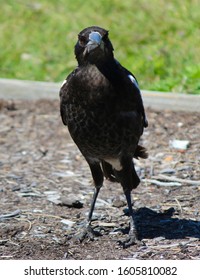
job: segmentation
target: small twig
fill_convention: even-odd
[[[179,207],[181,213],[183,213],[182,207],[180,203],[176,197],[175,200],[177,203]]]
[[[10,239],[9,238],[8,243],[10,243],[11,244],[19,247],[20,245],[18,243],[14,242]]]
[[[159,179],[168,181],[172,181],[182,183],[194,185],[200,185],[200,181],[199,180],[193,181],[195,180],[184,179],[178,178],[174,176],[160,175],[158,176],[154,176],[155,179]]]
[[[36,213],[26,212],[22,214],[27,215],[38,216],[45,217],[49,217],[59,219],[64,219],[62,217],[54,215],[40,213]]]
[[[0,215],[0,220],[3,219],[9,219],[19,215],[20,213],[21,215],[21,210],[19,209],[16,210],[8,214],[4,214]]]
[[[165,244],[161,244],[153,246],[152,244],[152,246],[148,246],[148,247],[153,248],[166,249],[168,248],[173,249],[173,248],[174,247],[177,247],[189,245],[192,241],[193,243],[193,240],[188,240],[190,241],[184,241],[179,243]],[[174,249],[175,249],[177,248],[175,248]]]
[[[155,184],[156,185],[162,187],[166,187],[179,186],[177,187],[181,186],[181,183],[175,182],[162,182],[155,179],[143,179],[142,182]]]
[[[30,231],[32,227],[32,223],[27,219],[23,218],[15,218],[15,220],[20,221],[24,221],[29,223],[29,226],[27,230]]]

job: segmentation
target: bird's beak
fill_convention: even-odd
[[[94,32],[96,31],[92,32],[89,35],[89,40],[87,44],[84,52],[84,56],[89,53],[93,50],[100,46],[102,41],[102,37],[99,32]]]

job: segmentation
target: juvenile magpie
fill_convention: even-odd
[[[109,180],[119,182],[122,186],[128,205],[130,217],[130,229],[128,239],[122,243],[125,248],[138,242],[137,233],[135,225],[131,199],[131,190],[137,187],[140,181],[134,167],[133,158],[147,158],[147,154],[146,149],[138,144],[144,128],[148,126],[142,99],[138,83],[133,74],[122,66],[114,57],[112,44],[108,36],[108,31],[98,26],[94,26],[83,29],[78,35],[78,40],[75,46],[75,54],[78,64],[77,68],[66,78],[60,90],[60,112],[63,123],[67,126],[71,136],[89,165],[94,182],[95,188],[88,219],[79,237],[81,241],[88,235],[90,238],[94,233],[91,227],[92,216],[98,194],[103,184],[104,177]]]

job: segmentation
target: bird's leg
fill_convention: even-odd
[[[91,170],[92,176],[94,180],[95,186],[95,188],[91,204],[87,220],[84,223],[84,225],[80,233],[77,234],[78,239],[81,241],[82,241],[88,236],[89,239],[92,240],[94,239],[95,233],[91,227],[91,225],[92,217],[98,195],[103,183],[103,174],[100,166],[99,163],[92,163],[88,162]]]
[[[100,186],[99,188],[95,188],[92,201],[91,204],[90,210],[88,216],[88,220],[87,220],[90,225],[91,222],[93,213],[95,206],[96,200],[98,196],[99,190],[100,192]]]
[[[132,206],[131,197],[131,191],[132,189],[137,187],[140,181],[140,180],[135,170],[134,165],[132,158],[128,156],[125,156],[121,158],[121,162],[122,168],[120,171],[115,171],[116,176],[119,180],[123,188],[126,198],[128,206],[130,217],[130,227],[129,236],[127,240],[119,243],[122,244],[124,248],[131,246],[131,245],[139,243],[137,236],[137,232],[134,219],[134,215]]]
[[[93,212],[94,210],[97,197],[100,190],[100,188],[95,188],[92,201],[91,204],[90,210],[88,216],[87,220],[86,221],[83,229],[81,235],[80,241],[83,241],[86,236],[88,236],[90,240],[93,240],[95,235],[95,234],[92,228],[91,229],[91,224]]]
[[[127,240],[123,242],[123,247],[126,248],[130,246],[138,243],[137,231],[136,228],[135,223],[133,210],[132,206],[131,197],[131,191],[129,190],[128,189],[125,193],[126,198],[128,206],[130,218],[130,225],[129,236]]]

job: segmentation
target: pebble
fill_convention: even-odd
[[[75,197],[69,196],[71,197],[61,197],[60,200],[61,201],[60,205],[63,206],[71,207],[76,208],[81,208],[83,207],[83,203],[76,198],[78,197],[73,196]]]
[[[110,222],[112,223],[100,222],[99,221],[98,226],[107,227],[115,227],[116,225],[116,223],[114,223]]]
[[[60,198],[50,196],[46,198],[48,199],[47,200],[57,205],[58,205],[62,202],[58,199]]]
[[[33,209],[33,213],[42,213],[43,211],[44,210],[38,209]]]
[[[165,237],[163,236],[158,236],[160,237],[156,237],[152,240],[156,242],[157,242],[165,240]]]
[[[177,127],[181,127],[179,128],[183,127],[184,124],[182,122],[178,122],[177,125]]]
[[[117,207],[117,208],[124,207],[126,204],[125,200],[116,199],[118,200],[114,200],[112,206]]]
[[[67,157],[64,158],[64,159],[59,162],[66,163],[72,163],[72,160]]]
[[[69,171],[61,172],[53,172],[53,175],[60,177],[71,177],[75,176],[75,173],[71,171],[67,170]]]
[[[186,150],[189,146],[190,142],[187,140],[180,140],[174,139],[176,140],[170,140],[169,143],[170,147],[178,150]]]
[[[53,191],[45,191],[44,194],[47,195],[47,200],[57,205],[70,207],[75,208],[81,208],[83,207],[83,203],[79,200],[77,196],[69,194],[66,196],[61,196],[57,191],[51,190]]]
[[[113,231],[109,232],[109,235],[117,235],[121,232],[117,231]]]
[[[60,196],[59,192],[54,190],[49,190],[51,191],[44,191],[44,194],[47,195],[47,200],[57,205],[59,205],[61,203]]]
[[[60,222],[64,224],[64,225],[68,225],[66,226],[70,228],[76,223],[70,220],[64,219],[63,218]]]

